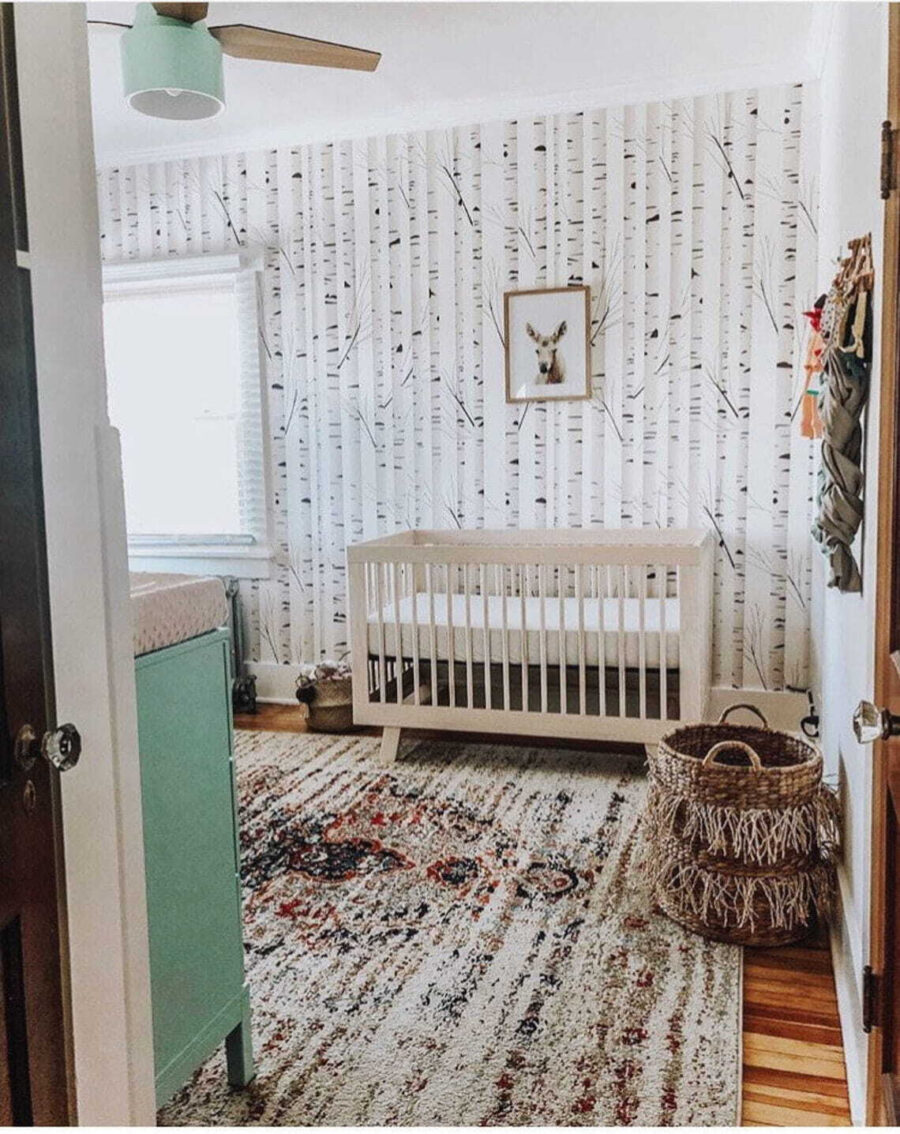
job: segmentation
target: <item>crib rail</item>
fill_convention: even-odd
[[[711,618],[711,541],[705,532],[596,532],[583,530],[568,532],[411,532],[354,546],[348,550],[351,643],[354,671],[354,718],[358,723],[653,741],[682,720],[701,719],[709,689]]]

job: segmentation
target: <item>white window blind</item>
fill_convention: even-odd
[[[105,336],[110,418],[121,434],[128,534],[132,544],[251,544],[264,539],[265,518],[261,407],[256,320],[256,293],[253,272],[176,261],[158,265],[127,265],[105,278]]]

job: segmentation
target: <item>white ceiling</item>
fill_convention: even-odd
[[[209,24],[244,22],[379,50],[384,58],[374,75],[225,58],[226,111],[215,120],[176,122],[147,118],[127,107],[122,96],[117,31],[89,30],[97,164],[223,151],[495,119],[533,111],[562,110],[614,102],[801,79],[816,75],[834,5],[814,3],[614,3],[580,2],[235,3],[212,0]],[[89,17],[130,22],[136,5],[129,2],[96,2],[87,4]]]

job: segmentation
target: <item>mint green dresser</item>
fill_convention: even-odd
[[[157,1103],[165,1103],[224,1040],[226,1046],[228,1081],[242,1087],[253,1077],[248,986],[244,977],[236,802],[232,748],[229,631],[216,630],[135,659],[139,728]]]

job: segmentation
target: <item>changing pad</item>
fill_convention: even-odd
[[[228,605],[222,580],[214,577],[198,577],[175,574],[131,573],[130,586],[133,617],[134,656],[155,651],[221,627],[228,621]]]

